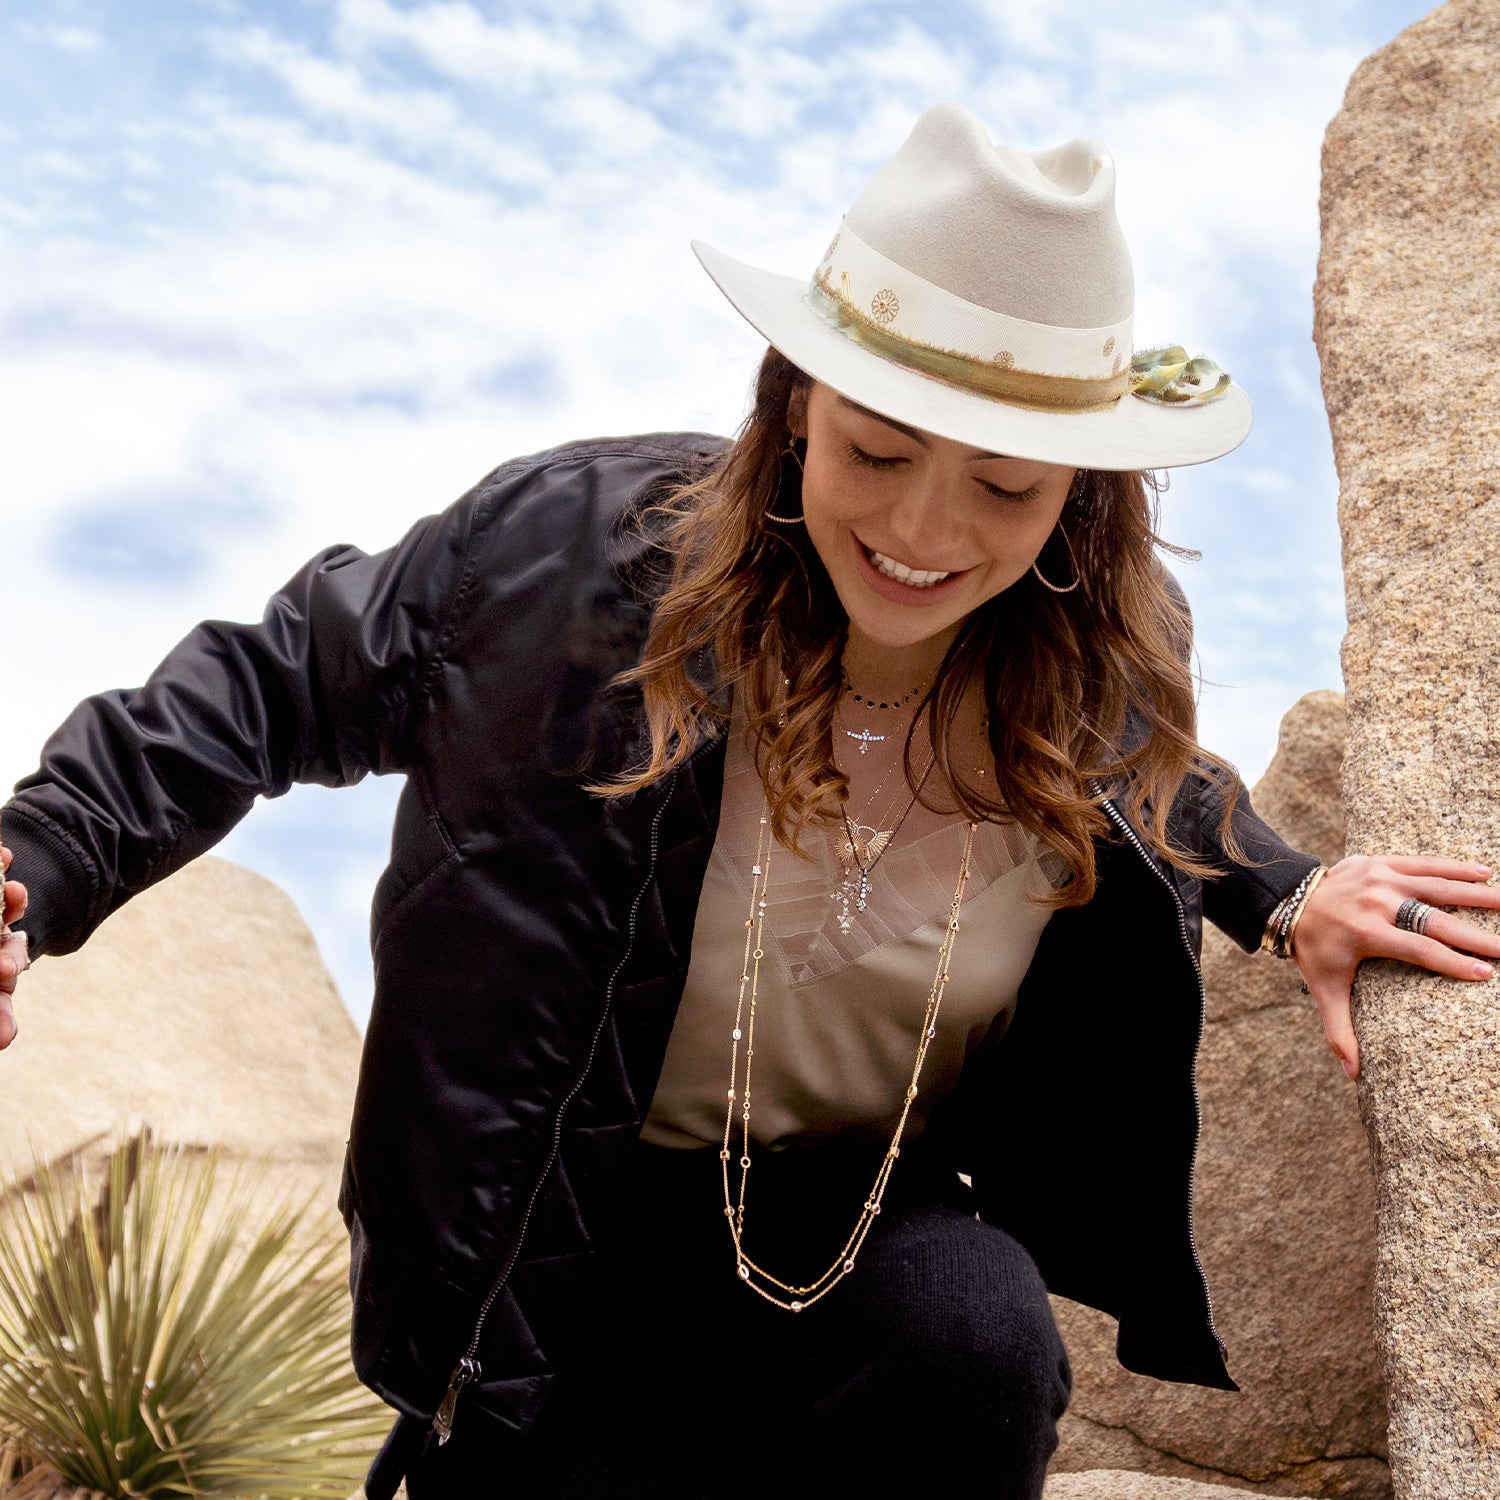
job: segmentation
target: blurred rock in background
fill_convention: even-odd
[[[45,1162],[94,1143],[102,1153],[122,1134],[146,1125],[158,1140],[219,1146],[225,1159],[273,1160],[279,1186],[334,1208],[358,1067],[360,1040],[297,910],[279,887],[242,867],[206,857],[137,897],[111,916],[78,954],[38,961],[17,991],[18,1038],[3,1060],[5,1109],[0,1114],[0,1181],[25,1176],[34,1153]]]

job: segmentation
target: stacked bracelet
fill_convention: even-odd
[[[1327,870],[1320,865],[1308,873],[1294,890],[1277,905],[1272,912],[1260,944],[1261,950],[1279,958],[1290,958],[1296,927],[1310,897]]]

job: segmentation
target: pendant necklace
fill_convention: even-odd
[[[910,794],[902,806],[902,794],[898,794],[882,816],[877,816],[873,824],[863,822],[877,802],[893,768],[888,766],[873,792],[857,813],[851,814],[846,805],[841,812],[844,838],[835,843],[835,851],[843,870],[843,878],[829,896],[838,906],[837,919],[841,932],[852,931],[853,911],[863,912],[867,909],[871,870],[888,847],[911,811],[935,763],[935,754],[929,750],[927,762]],[[860,754],[865,755],[869,740],[881,740],[886,737],[864,731],[858,734],[845,729],[845,735],[860,741]],[[909,704],[922,689],[920,685],[896,702],[896,708]],[[905,758],[902,754],[892,763],[905,769]],[[858,699],[851,686],[849,692]]]
[[[914,790],[890,827],[873,826],[851,819],[846,810],[842,815],[845,838],[836,848],[845,876],[830,896],[840,907],[837,918],[841,932],[850,932],[853,921],[851,907],[862,914],[867,909],[871,871],[892,842],[914,806],[935,764],[935,755],[931,754]],[[894,812],[896,804],[892,804],[886,816]]]
[[[885,776],[858,815],[851,818],[846,808],[841,814],[845,837],[835,848],[845,876],[830,898],[839,905],[837,920],[841,931],[848,934],[852,929],[854,912],[864,913],[867,909],[873,868],[890,845],[917,801],[935,766],[935,751],[930,748],[926,763],[909,798],[888,828],[879,826],[895,813],[897,803],[890,804],[885,817],[872,826],[860,821],[869,810],[885,783]],[[981,736],[987,736],[989,721],[988,712],[981,716]],[[976,768],[976,775],[982,782],[984,774],[982,766]]]

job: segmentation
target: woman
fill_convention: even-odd
[[[4,813],[35,951],[67,952],[127,896],[209,846],[260,794],[390,770],[409,776],[373,918],[377,982],[341,1204],[352,1233],[356,1368],[403,1415],[370,1476],[369,1494],[550,1496],[970,1493],[1036,1497],[1069,1385],[1043,1285],[1116,1314],[1122,1362],[1150,1375],[1232,1388],[1191,1236],[1200,915],[1299,963],[1347,1069],[1358,1070],[1348,988],[1363,957],[1390,955],[1477,980],[1500,942],[1432,905],[1500,906],[1481,866],[1441,860],[1349,860],[1324,873],[1259,822],[1228,766],[1195,745],[1185,606],[1157,561],[1143,469],[1216,457],[1248,432],[1249,404],[1227,376],[1168,351],[1131,360],[1131,271],[1113,214],[1113,163],[1085,141],[1034,155],[994,145],[971,114],[950,105],[930,111],[855,203],[809,286],[699,251],[712,276],[771,344],[741,437],[601,440],[510,463],[378,558],[339,548],[309,563],[254,627],[200,626],[138,691],[82,704]],[[7,992],[23,960],[13,937],[0,960]]]

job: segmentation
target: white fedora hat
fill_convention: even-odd
[[[1243,391],[1206,359],[1190,359],[1182,349],[1132,350],[1133,281],[1129,258],[1114,212],[1114,161],[1099,144],[1079,139],[1037,154],[993,143],[978,118],[957,104],[941,104],[922,114],[907,140],[857,197],[810,282],[748,266],[699,241],[692,249],[729,301],[774,347],[810,376],[874,411],[946,438],[1006,455],[1096,469],[1131,470],[1200,463],[1235,449],[1250,431],[1251,406]]]

